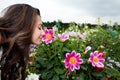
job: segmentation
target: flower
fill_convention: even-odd
[[[74,50],[70,53],[66,53],[66,59],[64,60],[65,64],[65,67],[68,68],[72,71],[74,71],[76,68],[76,70],[80,69],[80,64],[84,63],[83,62],[83,59],[82,61],[80,53],[76,53]]]
[[[104,67],[104,64],[102,64],[106,61],[105,60],[102,56],[102,55],[97,52],[99,51],[93,51],[95,52],[90,54],[89,62],[92,63],[92,66],[97,67]]]
[[[35,62],[36,60],[36,58],[30,57],[29,58],[29,62]]]
[[[69,35],[68,34],[64,34],[64,33],[60,35],[58,35],[61,41],[63,42],[69,39]]]
[[[109,80],[109,78],[105,78],[104,80]]]
[[[42,40],[45,41],[46,44],[48,44],[52,42],[55,38],[54,33],[52,29],[46,29],[45,32],[45,36],[44,34]]]
[[[86,35],[83,33],[79,35],[81,36],[80,37],[84,40],[86,39]]]
[[[58,27],[57,29],[56,25],[55,25],[52,27],[53,31],[58,31]]]
[[[105,69],[105,67],[99,68],[98,67],[94,70],[97,72],[99,72]]]
[[[25,80],[39,80],[39,75],[32,73],[30,75],[29,74]]]
[[[91,47],[89,46],[87,46],[85,50],[85,53],[89,51],[90,49],[91,51]]]
[[[106,56],[104,52],[100,51],[98,51],[98,54],[102,54],[100,55],[104,58],[106,58]]]
[[[102,44],[100,47],[101,48],[103,48],[101,49],[105,48]]]
[[[81,34],[79,32],[75,32],[73,31],[68,33],[69,35],[69,36],[73,37],[77,37]]]
[[[30,49],[30,53],[36,52],[36,47],[38,46],[34,44],[30,44],[29,49]]]

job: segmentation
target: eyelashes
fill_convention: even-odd
[[[43,24],[39,24],[38,29],[41,30],[42,30],[43,26]]]
[[[38,27],[39,30],[42,30],[42,27]]]

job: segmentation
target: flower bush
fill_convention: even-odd
[[[94,29],[92,29],[84,28],[82,31],[77,29],[78,30],[70,29],[63,31],[59,31],[59,29],[57,29],[56,30],[55,25],[53,29],[46,29],[45,31],[45,35],[44,35],[42,44],[36,48],[36,51],[32,53],[38,53],[32,57],[36,59],[31,63],[28,65],[28,69],[27,72],[35,73],[37,74],[41,74],[39,80],[119,80],[120,78],[120,54],[119,56],[120,48],[120,38],[118,34],[114,35],[112,35],[113,33],[108,29],[103,29],[99,27]]]

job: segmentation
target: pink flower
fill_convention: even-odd
[[[102,56],[101,53],[100,55],[98,51],[94,51],[96,52],[90,54],[89,62],[93,65],[91,66],[98,67],[102,67],[100,68],[104,67],[104,64],[105,60]]]
[[[86,39],[86,35],[83,33],[79,35],[81,36],[80,37],[84,40]]]
[[[52,42],[55,38],[54,33],[52,29],[47,29],[45,30],[45,34],[42,39],[44,41],[45,41],[46,44],[48,44]]]
[[[57,29],[56,25],[55,25],[52,27],[53,31],[58,31],[58,27]]]
[[[69,35],[64,33],[65,34],[58,35],[61,41],[63,42],[69,39]]]
[[[80,69],[80,64],[84,63],[83,62],[83,59],[82,61],[80,53],[75,53],[77,52],[73,51],[70,53],[66,53],[66,59],[64,60],[65,64],[65,67],[71,69],[69,70],[74,71],[76,68],[76,70]]]
[[[75,32],[73,31],[68,33],[69,35],[69,36],[73,37],[77,37],[81,34],[79,32]]]
[[[98,51],[98,54],[102,54],[100,55],[104,58],[106,58],[106,56],[104,52],[100,51]]]

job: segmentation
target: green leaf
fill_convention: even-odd
[[[71,52],[71,50],[65,47],[63,47],[63,51],[67,52]]]
[[[44,80],[45,79],[47,75],[47,71],[43,71],[45,72],[42,72],[41,76]]]
[[[53,74],[53,70],[52,70],[48,72],[47,76],[48,80],[50,80],[54,75]]]
[[[81,64],[81,69],[85,70],[86,72],[87,70],[87,66],[86,65],[82,66]]]
[[[94,72],[91,74],[97,77],[103,77],[104,74],[101,72]]]
[[[64,74],[59,77],[63,79],[61,80],[65,80],[66,78],[66,76]]]
[[[58,74],[63,74],[64,72],[64,70],[59,68],[54,68],[55,72]]]
[[[53,64],[52,63],[48,63],[47,68],[48,70],[52,68],[53,66]]]
[[[80,80],[86,80],[84,79],[85,75],[82,71],[79,75]]]
[[[59,80],[59,76],[57,75],[55,75],[52,80]]]

